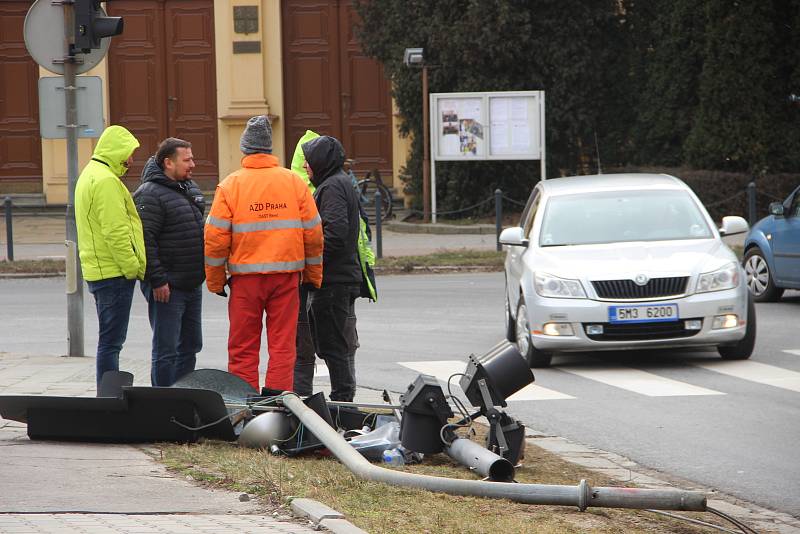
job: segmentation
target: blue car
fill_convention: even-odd
[[[798,187],[782,203],[776,202],[769,205],[770,215],[759,221],[752,227],[745,240],[744,268],[746,272],[748,286],[756,301],[763,302],[779,300],[785,289],[800,289],[800,187]]]

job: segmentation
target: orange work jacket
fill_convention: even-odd
[[[310,283],[317,287],[321,286],[323,239],[321,220],[311,193],[301,178],[289,170],[279,166],[276,156],[261,153],[245,156],[242,160],[243,168],[231,174],[219,183],[205,227],[205,259],[206,283],[209,291],[217,293],[222,291],[226,282],[226,269],[233,276],[257,273],[267,274],[303,271],[303,283]]]

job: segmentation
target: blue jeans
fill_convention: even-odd
[[[103,374],[107,371],[119,371],[119,355],[126,338],[135,283],[135,280],[128,280],[122,277],[117,277],[98,281],[88,281],[88,287],[95,300],[99,326],[99,330],[96,363],[96,379],[98,387]]]
[[[201,310],[202,304],[202,286],[189,290],[170,288],[169,302],[164,303],[155,301],[150,284],[142,281],[141,290],[148,302],[148,312],[150,324],[153,332],[151,363],[151,385],[156,386],[171,386],[181,377],[195,369],[196,355],[202,348]]]

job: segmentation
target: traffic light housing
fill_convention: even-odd
[[[100,0],[74,0],[75,30],[75,52],[89,53],[91,49],[100,49],[101,39],[121,34],[123,30],[123,17],[108,17],[100,6]]]

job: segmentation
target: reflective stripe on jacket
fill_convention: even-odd
[[[303,272],[303,282],[319,287],[322,280],[322,258],[323,242],[321,221],[314,201],[307,187],[300,178],[289,170],[278,166],[277,157],[267,154],[251,154],[242,159],[243,168],[231,174],[218,185],[205,228],[205,266],[208,290],[215,293],[222,291],[226,281],[226,267],[231,276],[255,273]]]

